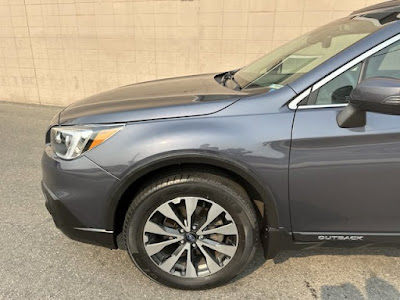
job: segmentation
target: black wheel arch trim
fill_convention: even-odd
[[[158,170],[166,167],[187,164],[209,165],[215,167],[231,172],[239,176],[249,183],[257,192],[261,197],[264,204],[264,214],[261,226],[261,239],[264,250],[264,254],[266,258],[273,258],[279,250],[279,243],[280,235],[273,233],[279,230],[279,217],[275,199],[269,188],[261,183],[256,174],[253,173],[249,167],[219,153],[215,153],[207,150],[202,151],[173,151],[150,157],[133,166],[121,176],[120,180],[113,189],[109,203],[106,219],[107,229],[114,230],[116,213],[120,199],[128,188],[144,176]]]

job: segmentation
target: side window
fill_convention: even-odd
[[[364,78],[379,77],[389,77],[393,78],[400,79],[400,41],[378,52],[369,58],[366,62],[366,69]]]
[[[349,98],[350,94],[357,84],[360,76],[361,68],[361,63],[343,73],[326,84],[317,90],[313,92],[311,96],[315,101],[315,105],[322,105],[339,104],[348,103]]]
[[[322,105],[341,104],[348,103],[350,94],[358,83],[360,79],[365,79],[373,77],[387,77],[400,79],[400,40],[373,55],[361,63],[348,70],[332,80],[311,94],[308,100],[308,104]],[[307,105],[305,102],[303,105]],[[363,63],[365,64],[363,68]]]

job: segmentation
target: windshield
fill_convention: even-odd
[[[319,28],[279,48],[259,59],[235,73],[234,77],[241,88],[269,88],[272,90],[278,89],[292,82],[304,74],[312,70],[337,54],[363,38],[382,28],[382,24],[375,18],[362,17],[358,16],[351,19],[342,19]]]

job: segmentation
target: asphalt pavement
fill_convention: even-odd
[[[400,299],[400,250],[394,249],[367,248],[359,249],[321,249],[281,252],[274,260],[264,261],[260,251],[250,266],[233,281],[222,287],[210,290],[193,292],[170,289],[153,282],[143,275],[133,264],[125,251],[119,250],[110,250],[73,241],[64,236],[55,226],[44,205],[44,200],[40,187],[41,172],[40,161],[43,149],[45,131],[51,119],[61,108],[7,103],[0,102],[0,286],[0,299],[191,299],[376,299]]]

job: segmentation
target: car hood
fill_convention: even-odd
[[[184,117],[211,114],[221,110],[230,105],[242,97],[250,95],[244,92],[237,91],[224,87],[215,80],[215,74],[206,74],[153,81],[125,86],[85,98],[72,104],[60,113],[59,123],[63,125],[70,125],[96,123],[112,123]]]

